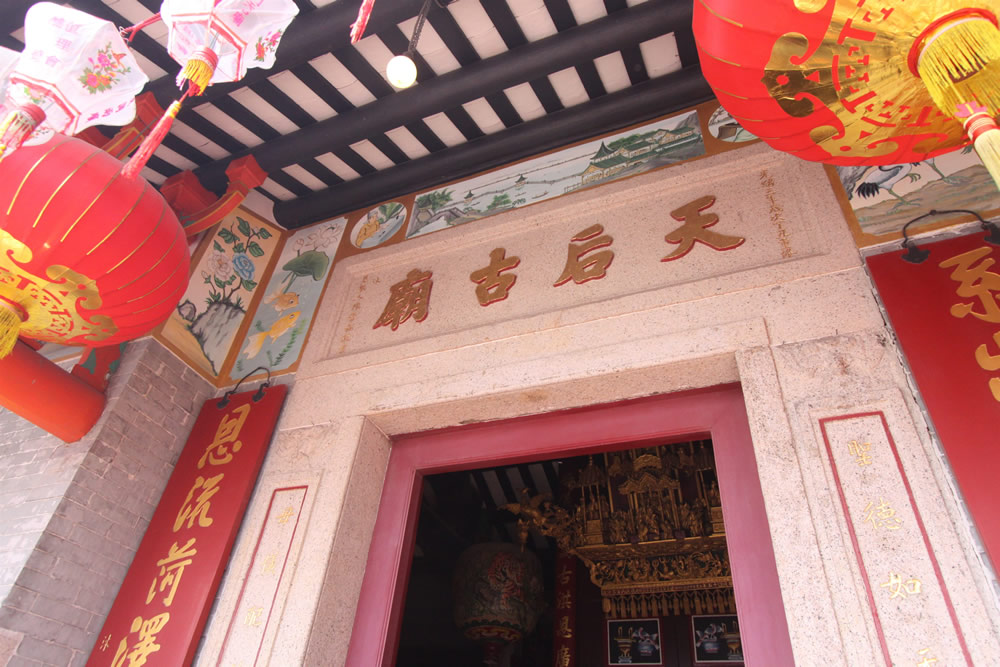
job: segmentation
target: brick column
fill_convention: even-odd
[[[83,440],[68,445],[12,414],[0,409],[0,603],[0,666],[82,665],[88,656],[203,401],[215,394],[215,389],[154,340],[149,338],[130,344],[108,389],[108,405],[98,423]]]

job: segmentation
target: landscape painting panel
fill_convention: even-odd
[[[346,224],[346,218],[341,217],[327,222],[301,229],[288,237],[263,296],[253,316],[252,325],[240,345],[240,351],[233,370],[234,380],[259,367],[264,367],[273,372],[285,370],[298,360],[327,279]]]
[[[280,232],[253,214],[241,209],[226,217],[215,230],[209,246],[192,272],[189,286],[176,309],[161,329],[160,337],[185,357],[189,363],[215,378],[219,375],[260,280],[276,247]]]
[[[469,222],[582,189],[609,182],[703,155],[705,151],[697,109],[686,113],[503,168],[418,195],[406,236],[410,238]]]
[[[836,171],[861,232],[866,235],[897,237],[906,222],[931,210],[966,209],[984,213],[1000,208],[1000,194],[985,168],[969,146],[926,161],[893,165],[836,167]],[[929,218],[911,227],[911,231],[918,232],[920,226],[938,223],[948,218],[939,216]]]

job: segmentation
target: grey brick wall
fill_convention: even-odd
[[[215,394],[215,389],[152,338],[130,344],[108,390],[108,404],[98,424],[79,442],[67,445],[9,412],[0,410],[0,597],[0,664],[21,667],[84,665],[203,401]]]

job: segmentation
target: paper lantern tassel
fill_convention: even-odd
[[[127,178],[133,179],[137,177],[167,134],[168,134],[174,120],[180,111],[183,99],[173,102],[157,123],[153,129],[122,169],[122,175]]]
[[[0,125],[0,159],[9,150],[13,151],[20,147],[24,141],[46,117],[45,112],[35,104],[27,104],[11,109]]]
[[[958,118],[964,118],[964,127],[969,137],[973,142],[974,148],[996,184],[1000,189],[1000,128],[984,106],[973,104],[966,104],[959,109]]]

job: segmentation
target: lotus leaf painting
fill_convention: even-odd
[[[332,266],[332,261],[344,231],[346,218],[337,219],[302,229],[287,238],[263,297],[254,314],[250,328],[239,346],[240,351],[231,374],[234,380],[257,367],[263,366],[274,372],[288,369],[298,360],[314,315]]]

